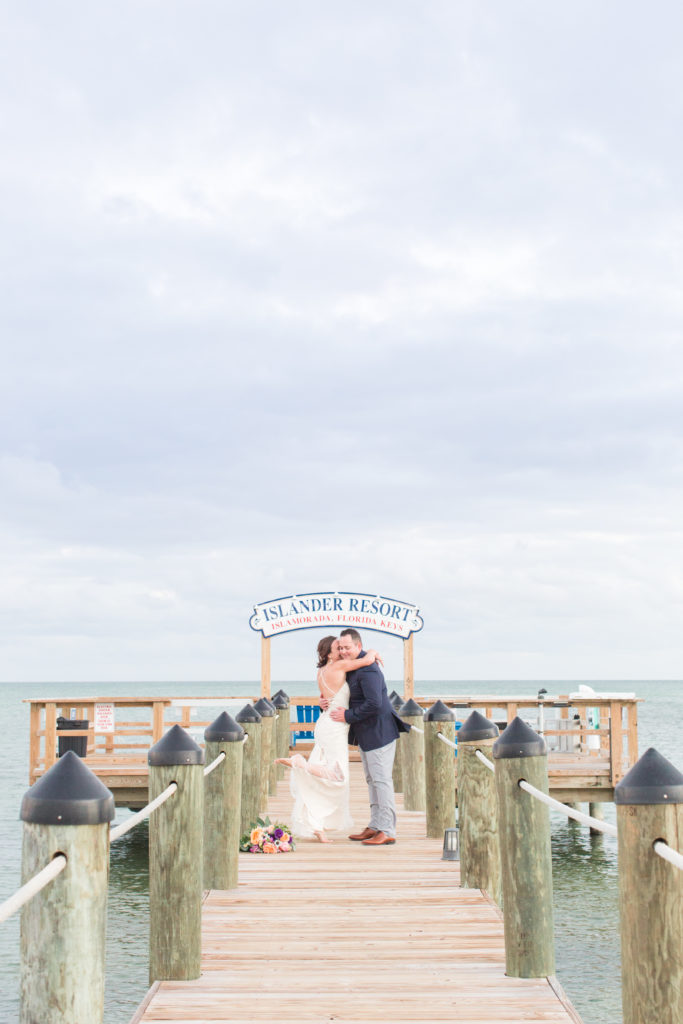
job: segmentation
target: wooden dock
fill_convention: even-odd
[[[581,1022],[556,980],[506,978],[502,914],[481,890],[459,889],[459,864],[441,861],[441,841],[426,839],[424,813],[404,811],[398,794],[398,842],[391,847],[369,848],[338,835],[330,846],[299,840],[295,853],[270,856],[241,854],[238,889],[208,892],[203,905],[202,976],[194,982],[155,982],[130,1024],[171,1021],[177,1024],[276,1022],[280,1024],[395,1021],[518,1024],[531,1021]],[[351,809],[357,825],[364,828],[368,815],[367,790],[359,763],[351,766]],[[269,803],[270,819],[288,821],[292,800],[285,780]]]

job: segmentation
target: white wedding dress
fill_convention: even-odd
[[[307,761],[301,754],[294,754],[291,759],[290,787],[294,802],[291,824],[294,834],[301,837],[310,837],[323,830],[348,830],[354,827],[349,808],[349,783],[348,724],[333,721],[328,712],[333,708],[349,708],[349,687],[345,682],[331,700],[328,710],[322,713],[316,722],[314,734],[314,746]]]

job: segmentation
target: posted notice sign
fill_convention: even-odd
[[[420,631],[424,624],[416,605],[378,595],[335,591],[294,595],[278,598],[255,605],[249,624],[253,630],[261,632],[264,637],[272,637],[289,631],[312,628],[350,627],[386,633],[406,639],[414,632]]]
[[[115,707],[113,703],[100,703],[94,705],[94,731],[97,733],[106,733],[115,731]]]

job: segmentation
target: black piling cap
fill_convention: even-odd
[[[148,750],[148,764],[155,767],[162,766],[191,765],[201,765],[205,763],[204,752],[188,733],[179,724],[172,726],[156,744]]]
[[[422,707],[413,699],[411,698],[401,706],[398,712],[401,717],[423,717],[424,713]]]
[[[290,703],[290,699],[288,694],[282,689],[280,689],[273,695],[272,700],[274,704],[276,702],[276,698],[280,699],[281,698],[285,699],[288,706]]]
[[[547,751],[546,741],[517,715],[503,732],[493,746],[493,755],[494,759],[506,758],[504,759],[521,758],[546,755]]]
[[[470,742],[494,739],[499,735],[499,730],[495,723],[489,720],[479,712],[474,710],[465,721],[458,733],[458,742]]]
[[[389,700],[393,703],[394,699],[399,696],[396,690],[395,689],[387,696],[389,696]]]
[[[23,822],[47,825],[95,825],[113,821],[115,814],[114,796],[74,751],[68,751],[24,794],[19,817]]]
[[[273,695],[272,703],[277,711],[287,709],[290,705],[289,697],[281,691]]]
[[[262,697],[254,706],[255,710],[259,713],[261,717],[274,717],[276,714],[276,710],[267,698]]]
[[[428,709],[424,717],[424,721],[455,721],[455,713],[444,704],[441,700],[437,700],[433,706]]]
[[[402,697],[395,692],[394,695],[390,695],[389,698],[390,702],[395,710],[398,712],[401,707],[402,707],[404,702]]]
[[[204,733],[204,739],[208,742],[236,742],[242,740],[245,734],[244,729],[226,712],[222,712],[206,729]]]
[[[270,706],[272,710],[276,713],[277,710],[275,705],[273,701],[270,697],[265,697],[261,698],[263,700]]]
[[[241,723],[260,723],[262,718],[261,714],[257,711],[255,707],[248,702],[237,714],[235,717],[236,722]]]
[[[670,762],[653,748],[649,748],[616,786],[614,792],[614,804],[631,805],[670,804],[683,804],[683,774]]]

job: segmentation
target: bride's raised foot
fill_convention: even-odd
[[[286,767],[290,768],[292,767],[292,763],[291,759],[287,758],[276,758],[273,763],[282,765]]]
[[[319,841],[324,844],[329,844],[333,843],[333,840],[329,838],[325,835],[324,831],[314,831],[314,834]]]

